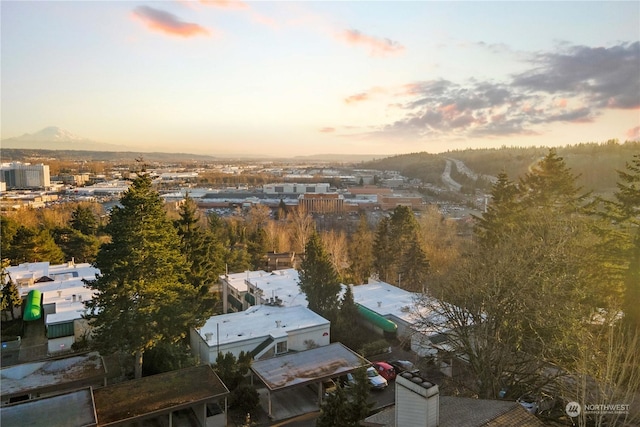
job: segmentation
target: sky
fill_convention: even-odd
[[[265,1],[243,2],[234,0],[168,1],[4,1],[0,2],[1,28],[1,114],[3,139],[36,132],[47,126],[57,126],[82,137],[143,151],[187,152],[214,155],[394,154],[508,146],[562,146],[576,143],[640,140],[640,1],[492,1]]]

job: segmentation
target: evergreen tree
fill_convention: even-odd
[[[52,265],[64,262],[64,255],[61,249],[55,242],[48,230],[44,230],[38,231],[24,226],[20,226],[15,233],[11,242],[9,256],[12,265],[16,265],[27,262],[50,262]]]
[[[547,362],[571,369],[579,350],[578,339],[585,329],[585,321],[600,304],[599,296],[607,294],[608,282],[599,280],[599,269],[594,244],[596,240],[589,227],[589,220],[581,211],[581,199],[574,183],[575,178],[554,150],[515,187],[503,173],[494,187],[494,200],[486,215],[480,219],[476,228],[476,243],[461,261],[443,288],[443,299],[452,305],[440,304],[425,298],[424,303],[446,320],[446,330],[440,330],[457,350],[469,356],[469,365],[477,378],[477,391],[481,397],[496,397],[503,381],[512,381],[511,387],[523,382],[532,389],[550,380],[539,373]],[[438,323],[424,322],[438,328]]]
[[[70,225],[73,229],[77,230],[86,235],[96,235],[98,228],[98,221],[90,207],[81,205],[78,205],[72,214]]]
[[[373,248],[373,253],[374,257],[373,266],[375,271],[378,275],[379,279],[388,282],[393,268],[394,258],[391,248],[391,239],[389,227],[390,225],[389,217],[383,217],[378,224],[376,231]]]
[[[100,248],[95,265],[102,272],[95,280],[87,281],[87,286],[97,292],[94,298],[86,303],[96,345],[103,350],[124,351],[134,356],[135,378],[141,378],[144,352],[163,342],[175,342],[187,336],[189,328],[202,325],[206,319],[194,310],[198,296],[195,288],[186,282],[186,258],[181,254],[179,236],[167,217],[159,194],[153,189],[150,177],[145,174],[137,177],[120,200],[122,206],[115,206],[111,213],[110,221],[105,230],[111,237],[111,241]]]
[[[518,189],[516,185],[510,181],[506,173],[502,172],[498,176],[497,182],[493,185],[491,195],[491,202],[484,213],[480,217],[476,217],[475,234],[479,243],[484,246],[490,247],[498,243],[501,235],[511,233],[518,226],[519,220],[519,212],[522,212],[521,206],[518,202]]]
[[[618,258],[618,261],[623,260],[622,271],[624,283],[624,297],[623,308],[626,322],[640,331],[640,197],[640,154],[636,154],[626,166],[626,171],[618,171],[619,178],[614,202],[607,204],[607,216],[615,222],[615,231],[614,238],[610,240],[610,250],[614,257]]]
[[[358,226],[349,243],[348,250],[350,262],[349,273],[354,284],[362,284],[370,277],[373,267],[374,258],[373,249],[374,238],[369,226],[366,215],[361,215],[359,221]]]
[[[73,259],[78,262],[87,263],[91,263],[95,261],[99,249],[100,243],[97,237],[93,235],[88,235],[84,234],[78,230],[68,227],[57,228],[53,231],[54,242],[63,250],[65,259],[69,260]]]
[[[522,203],[530,207],[551,207],[569,212],[577,210],[580,202],[587,196],[578,196],[579,188],[576,187],[577,176],[573,175],[567,166],[563,158],[558,156],[555,149],[551,148],[546,156],[537,164],[533,167],[531,172],[527,173],[524,178],[520,180],[520,194]]]
[[[317,419],[316,426],[329,427],[341,426],[342,427],[357,427],[361,425],[360,422],[370,413],[373,404],[368,402],[370,388],[366,372],[366,368],[360,368],[353,373],[355,383],[346,388],[338,386],[335,392],[328,395],[324,400],[322,404],[319,418]]]
[[[331,333],[332,341],[353,345],[354,337],[354,328],[357,324],[359,316],[357,306],[354,300],[353,293],[351,285],[346,285],[345,290],[339,304],[339,309],[336,321],[331,323]]]
[[[335,319],[335,314],[338,307],[338,294],[340,291],[340,285],[338,277],[329,257],[325,250],[317,233],[312,233],[305,248],[305,257],[301,265],[299,274],[300,280],[299,286],[302,292],[306,294],[309,309],[330,320]]]
[[[415,233],[407,244],[401,264],[398,282],[398,287],[415,292],[425,292],[427,280],[429,272],[429,262],[424,251],[421,246],[418,237]]]
[[[17,286],[6,269],[8,262],[4,260],[2,262],[1,280],[0,311],[9,311],[11,320],[14,320],[14,307],[20,307],[22,303],[22,300]]]
[[[218,299],[211,291],[211,286],[216,283],[220,274],[224,273],[224,255],[226,251],[215,239],[212,233],[205,230],[199,224],[200,219],[195,202],[187,195],[179,210],[180,217],[173,222],[181,241],[181,251],[187,261],[187,271],[186,275],[187,281],[197,290],[199,297],[197,310],[205,321],[214,314]]]
[[[8,258],[11,251],[11,243],[15,234],[20,226],[20,223],[13,218],[4,215],[0,215],[0,229],[2,235],[0,241],[0,255],[3,259]]]
[[[258,228],[249,236],[249,240],[247,244],[247,252],[253,269],[256,270],[264,268],[266,254],[268,251],[268,247],[267,234],[263,228]]]

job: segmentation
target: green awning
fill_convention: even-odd
[[[381,329],[385,332],[394,333],[397,331],[397,325],[393,322],[366,307],[356,303],[359,314],[363,317],[368,321]]]
[[[247,292],[244,296],[244,300],[253,306],[253,304],[254,306],[256,301],[254,295],[251,294]]]
[[[33,290],[28,293],[26,301],[25,311],[23,317],[25,321],[31,321],[39,319],[41,316],[41,292],[38,290]]]

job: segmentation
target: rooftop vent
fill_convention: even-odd
[[[213,337],[213,333],[209,332],[208,332],[206,333],[205,334],[206,340],[207,342],[211,341],[212,337]]]

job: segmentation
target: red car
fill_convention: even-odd
[[[385,362],[373,362],[373,366],[380,375],[388,381],[394,380],[396,378],[396,374],[395,370],[392,366]]]

